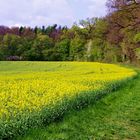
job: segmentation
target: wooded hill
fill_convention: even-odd
[[[140,0],[108,0],[106,4],[108,8],[108,13],[105,17],[101,18],[88,18],[85,20],[80,20],[78,24],[75,23],[71,28],[59,26],[56,23],[55,25],[46,27],[46,26],[32,28],[30,27],[12,27],[0,26],[0,60],[19,60],[42,61],[90,61],[113,62],[123,62],[138,63],[140,60]]]

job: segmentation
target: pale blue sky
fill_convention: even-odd
[[[0,0],[0,25],[13,26],[21,26],[19,25],[26,26],[31,26],[33,27],[37,25],[38,26],[55,24],[56,23],[60,25],[66,25],[71,26],[75,21],[77,22],[81,19],[85,19],[88,17],[100,17],[105,15],[106,13],[106,8],[105,6],[106,0]]]

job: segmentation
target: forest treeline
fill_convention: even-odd
[[[52,26],[45,26],[32,28],[30,27],[12,27],[0,26],[0,60],[17,60],[40,61],[89,61],[112,62],[126,62],[135,63],[140,61],[140,0],[108,0],[106,4],[108,8],[108,13],[105,17],[101,18],[88,18],[85,20],[80,20],[78,24],[75,23],[71,28],[59,26],[56,24]]]

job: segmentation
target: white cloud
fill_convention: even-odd
[[[72,25],[73,22],[82,18],[90,17],[92,16],[105,14],[103,9],[105,1],[106,0],[20,0],[0,0],[0,11],[1,19],[0,24],[9,25],[7,26],[18,25],[28,25],[33,26],[37,25],[39,26],[44,25],[55,24],[55,23],[63,25]]]
[[[0,8],[0,12],[1,18],[2,19],[0,24],[14,25],[19,24],[35,26],[35,25],[52,24],[56,23],[61,24],[62,24],[63,19],[66,19],[71,24],[74,17],[73,16],[72,10],[69,6],[67,1],[65,0],[21,0],[23,1],[15,0],[1,0]]]
[[[90,0],[90,5],[88,6],[89,12],[90,15],[100,17],[100,16],[104,16],[106,12],[106,6],[105,8],[106,2],[106,0]]]

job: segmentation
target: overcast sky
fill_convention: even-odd
[[[0,0],[0,25],[13,26],[30,26],[35,27],[33,26],[51,25],[56,23],[59,25],[66,25],[71,26],[75,21],[77,22],[81,19],[85,19],[88,17],[100,17],[105,15],[106,13],[106,9],[105,4],[106,0]]]

